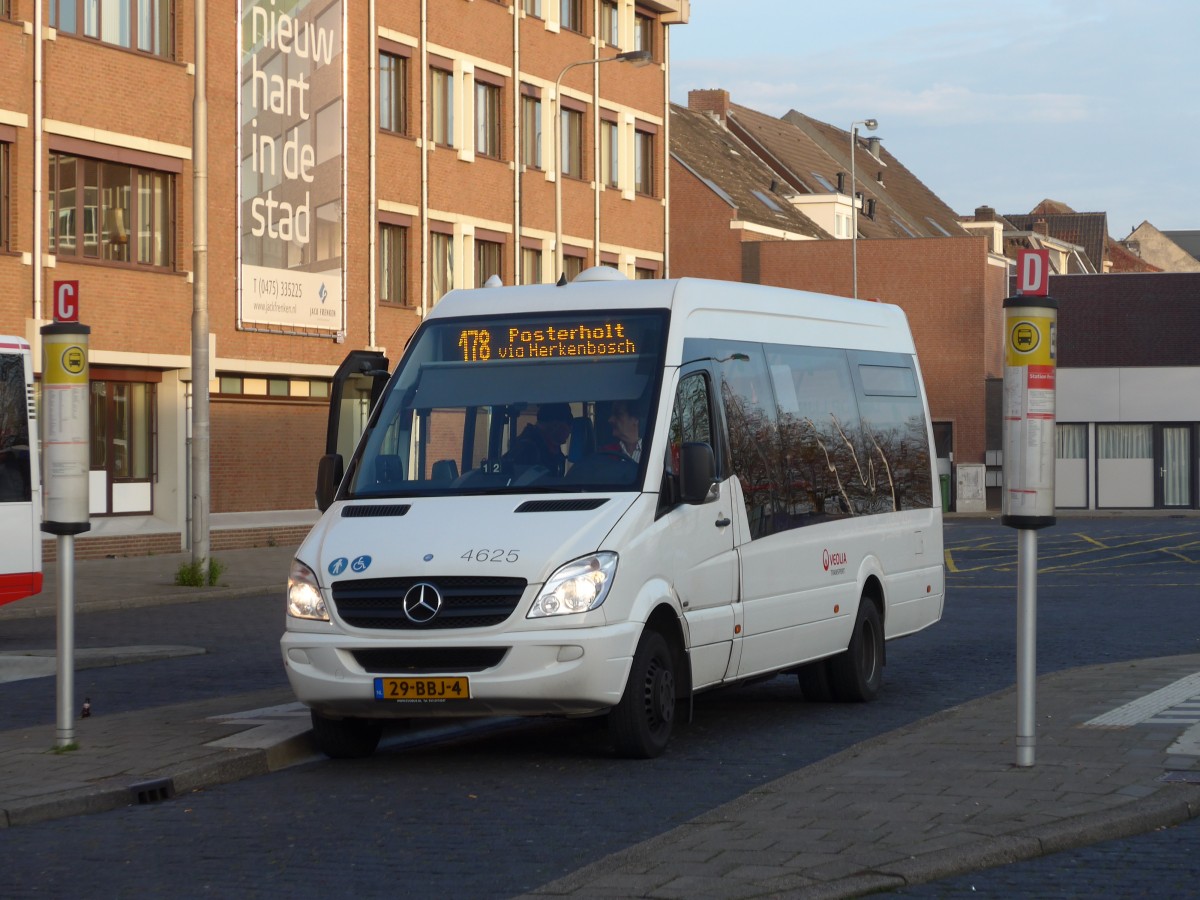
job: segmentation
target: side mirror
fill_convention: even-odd
[[[710,495],[716,481],[716,466],[714,450],[710,444],[701,442],[691,442],[682,444],[679,465],[680,499],[686,504],[702,504],[716,498]]]
[[[318,466],[316,493],[316,501],[318,509],[322,512],[327,510],[335,498],[344,473],[343,460],[340,454],[326,454],[320,458]]]

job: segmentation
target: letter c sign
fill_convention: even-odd
[[[70,281],[54,281],[53,286],[54,291],[53,306],[53,318],[55,322],[79,322],[79,283],[76,279]]]

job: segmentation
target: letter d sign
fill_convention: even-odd
[[[53,316],[55,323],[79,322],[79,283],[76,279],[71,281],[54,281],[53,286],[54,291],[53,310]]]
[[[1019,250],[1017,255],[1018,273],[1018,294],[1028,296],[1049,296],[1049,251],[1045,249],[1036,250]]]

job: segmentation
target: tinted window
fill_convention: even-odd
[[[743,488],[752,538],[830,519],[933,506],[927,421],[912,360],[900,354],[712,340],[685,341],[685,360],[706,360],[719,380],[731,469]]]
[[[872,513],[930,507],[933,501],[928,432],[924,407],[918,389],[915,372],[908,360],[898,354],[864,353],[850,353],[850,358],[859,380],[862,453],[868,464],[869,479],[857,500],[859,513]]]
[[[768,346],[767,355],[779,405],[781,463],[786,474],[781,486],[781,501],[788,515],[787,527],[795,527],[816,520],[851,515],[861,479],[856,440],[859,422],[852,381],[845,351],[825,348]]]

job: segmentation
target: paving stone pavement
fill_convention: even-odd
[[[851,897],[900,887],[1176,824],[1200,814],[1200,767],[1196,756],[1171,753],[1184,725],[1135,724],[1122,728],[1087,726],[1089,720],[1191,675],[1200,667],[1200,654],[1089,667],[1045,676],[1038,681],[1036,762],[1030,767],[1015,766],[1016,690],[1012,689],[960,706],[859,745],[766,785],[658,837],[608,857],[542,888],[528,896],[684,898]]]
[[[662,835],[617,853],[536,890],[529,897],[847,897],[905,886],[1175,824],[1200,814],[1200,716],[1196,716],[1200,654],[1093,666],[1045,675],[1038,681],[1036,762],[1030,767],[1015,766],[1016,689],[984,697],[866,742],[763,786]],[[81,720],[79,751],[54,753],[55,726],[0,731],[0,828],[157,800],[312,759],[306,716],[284,689]],[[222,585],[203,589],[175,588],[162,573],[175,571],[173,557],[76,562],[76,603],[81,608],[107,609],[282,590],[277,578],[294,547],[222,552]],[[48,566],[44,595],[0,608],[0,617],[54,614],[55,572]]]

